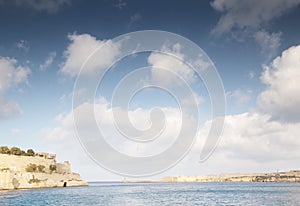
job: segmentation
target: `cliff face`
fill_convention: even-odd
[[[50,159],[43,157],[32,157],[1,154],[0,155],[0,189],[21,189],[40,188],[55,187],[84,186],[88,183],[81,179],[80,174],[72,173],[70,164],[68,162],[60,163],[56,163],[55,159]]]

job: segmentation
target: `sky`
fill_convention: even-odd
[[[106,142],[119,152],[136,157],[151,157],[175,147],[175,153],[159,159],[147,159],[146,165],[141,164],[134,169],[155,165],[154,161],[162,163],[165,167],[152,172],[156,175],[146,177],[155,179],[172,175],[191,175],[245,172],[269,172],[299,169],[300,147],[299,133],[300,129],[300,24],[300,0],[247,0],[159,1],[102,0],[98,1],[68,0],[0,0],[0,145],[17,146],[25,150],[32,148],[36,151],[43,151],[57,154],[58,161],[70,160],[74,171],[79,172],[86,180],[121,180],[127,175],[122,172],[134,166],[113,157],[103,147],[87,147],[88,139],[99,138],[91,125],[99,127]],[[146,42],[150,47],[161,40],[150,32],[161,31],[168,36],[158,45],[159,52],[147,49],[136,54],[134,49],[126,57],[119,59],[127,42],[139,40],[133,32],[144,31],[135,50]],[[205,149],[206,138],[215,138],[210,133],[213,124],[223,119],[221,134],[210,148],[215,150],[202,162],[199,154]],[[154,141],[135,141],[134,136],[140,131],[149,131],[143,133],[151,136],[151,127],[159,131]],[[214,95],[221,99],[218,103],[222,106],[222,97],[226,98],[225,110],[214,116]],[[208,84],[202,75],[214,72],[216,79]],[[123,101],[132,87],[139,87],[127,103]],[[188,53],[191,43],[201,51],[196,59],[191,58],[198,50]],[[189,61],[199,65],[200,76],[188,65]],[[218,79],[222,88],[221,95],[208,86],[218,87]],[[176,149],[176,137],[182,137],[180,144]],[[129,37],[117,42],[121,34]],[[93,107],[93,118],[88,114]],[[122,130],[131,134],[124,137]],[[176,34],[178,42],[171,40]],[[114,163],[120,163],[115,167],[109,167]],[[189,86],[189,93],[185,89],[185,85]],[[184,151],[184,156],[176,157]],[[154,83],[157,87],[148,87]],[[130,130],[132,125],[137,130]],[[191,147],[184,149],[184,144]]]

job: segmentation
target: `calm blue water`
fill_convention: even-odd
[[[0,206],[13,205],[19,206],[44,205],[127,205],[133,206],[138,205],[156,205],[160,206],[165,205],[253,205],[300,205],[300,183],[151,183],[143,184],[107,183],[90,183],[90,187],[61,188],[15,191],[0,193]]]

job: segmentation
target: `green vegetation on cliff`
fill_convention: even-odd
[[[44,173],[45,171],[45,166],[43,165],[38,165],[29,163],[31,164],[27,165],[26,170],[28,172],[40,172]]]
[[[17,147],[14,147],[10,148],[6,146],[1,146],[0,149],[0,154],[8,154],[20,156],[34,156],[35,154],[34,150],[32,149],[28,149],[26,153],[25,151]]]

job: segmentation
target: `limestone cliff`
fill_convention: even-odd
[[[73,186],[84,186],[88,183],[81,179],[80,175],[71,171],[71,166],[69,162],[60,163],[56,163],[55,155],[44,153],[39,153],[34,156],[21,156],[4,154],[0,154],[0,190],[9,189],[24,189],[39,188]]]

